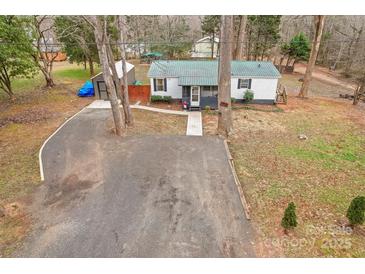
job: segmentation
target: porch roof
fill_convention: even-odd
[[[181,86],[217,86],[218,84],[218,82],[217,77],[200,77],[189,76],[185,77],[179,77],[178,81],[178,85]]]

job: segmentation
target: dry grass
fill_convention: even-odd
[[[235,161],[237,171],[252,209],[253,223],[258,233],[257,253],[261,256],[317,257],[365,257],[365,226],[356,228],[352,233],[346,232],[347,226],[346,212],[351,200],[358,195],[365,195],[365,127],[364,110],[361,106],[353,107],[350,102],[323,98],[302,100],[290,96],[288,106],[281,106],[284,112],[271,112],[243,109],[234,111],[234,130],[230,139],[230,148]],[[297,204],[298,227],[291,234],[285,235],[280,225],[284,210],[291,200]],[[204,117],[204,134],[214,134],[217,120],[217,115],[207,114]],[[309,137],[306,141],[299,140],[298,134],[304,134]]]
[[[132,109],[133,116],[134,120],[134,125],[127,129],[126,135],[129,136],[154,135],[186,135],[187,120],[187,116],[168,114],[161,113],[144,110],[136,109]],[[111,128],[113,127],[113,123],[110,117],[109,123]]]

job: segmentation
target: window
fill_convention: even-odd
[[[166,91],[165,86],[165,79],[155,79],[155,91]]]
[[[210,97],[217,96],[218,94],[218,86],[202,86],[201,89],[201,96],[204,97]]]
[[[183,86],[182,89],[182,97],[185,98],[190,97],[190,86]]]
[[[251,87],[251,79],[238,79],[238,88],[241,89],[250,89]]]

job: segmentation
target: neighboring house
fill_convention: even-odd
[[[187,102],[190,107],[198,107],[203,108],[206,106],[213,108],[217,108],[218,98],[218,61],[173,61],[161,60],[153,62],[148,73],[151,85],[151,95],[170,96],[174,99],[181,99]],[[260,103],[275,103],[278,80],[281,76],[279,72],[271,62],[257,61],[232,61],[231,82],[231,97],[239,100],[243,100],[244,94],[247,90],[251,90],[254,94],[254,98],[253,102]]]
[[[57,41],[56,40],[55,42],[53,37],[48,37],[44,39],[46,41],[42,42],[40,47],[41,51],[41,58],[45,58],[48,60],[60,61],[64,61],[67,60],[67,56],[66,53],[62,52],[62,50],[61,46],[57,45]]]
[[[212,45],[213,45],[211,37],[207,36],[207,37],[202,38],[195,42],[193,45],[191,53],[191,57],[194,58],[211,58],[212,56]],[[218,54],[219,44],[219,38],[214,38],[213,58],[216,58]]]
[[[108,96],[106,85],[103,77],[103,73],[101,71],[100,73],[91,78],[94,87],[95,95],[99,97],[99,99],[109,99],[109,94]],[[127,75],[128,85],[134,84],[135,80],[135,68],[133,64],[126,62],[127,68]],[[122,61],[119,61],[115,63],[117,71],[118,76],[121,81],[123,77],[122,62]],[[119,98],[119,93],[118,96]]]
[[[40,43],[41,58],[44,59],[56,61],[63,61],[67,60],[67,56],[65,52],[63,52],[60,44],[54,31],[54,20],[53,16],[40,16],[40,26],[41,36],[39,41],[34,41],[35,44]]]

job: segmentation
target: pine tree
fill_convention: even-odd
[[[357,196],[357,197],[353,199],[347,211],[347,215],[346,215],[349,220],[351,225],[354,225],[363,224],[365,220],[365,197],[363,196]]]
[[[291,229],[297,226],[297,221],[296,212],[295,214],[296,207],[294,203],[292,202],[291,202],[286,209],[283,217],[281,223],[282,226],[285,230],[290,229]]]

